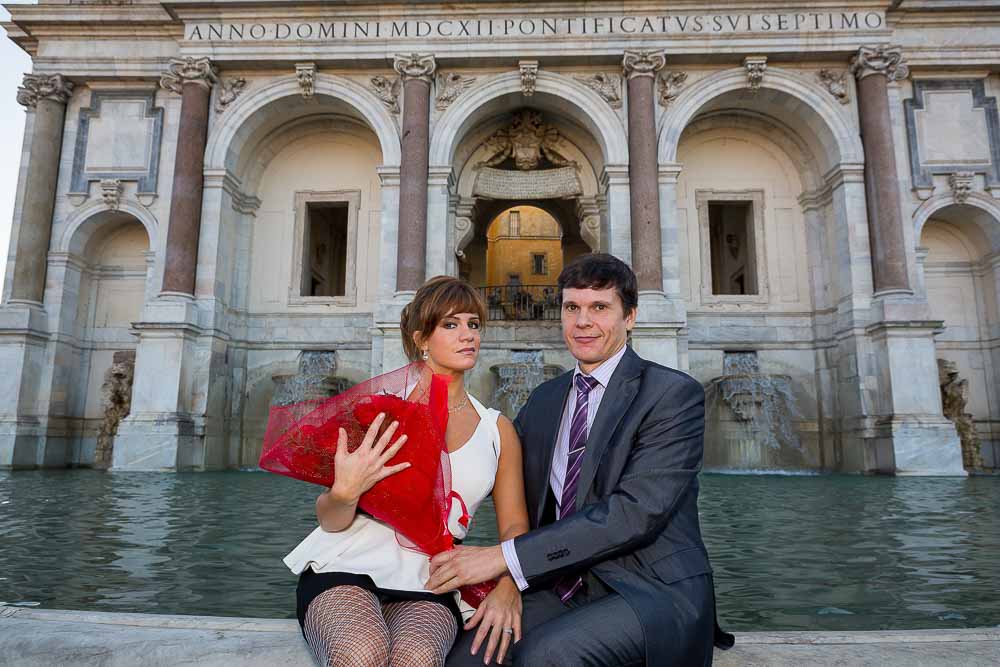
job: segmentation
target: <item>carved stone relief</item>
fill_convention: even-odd
[[[660,76],[658,80],[658,102],[664,108],[668,108],[674,100],[679,94],[681,89],[686,82],[688,77],[687,73],[678,71],[665,71]]]
[[[398,98],[401,87],[401,80],[396,77],[387,77],[383,75],[377,75],[370,78],[371,85],[371,89],[383,104],[392,114],[400,114],[400,109]]]
[[[528,60],[518,62],[521,81],[522,94],[527,97],[531,96],[535,93],[538,70],[538,61]]]
[[[849,91],[846,80],[847,76],[847,72],[834,72],[828,69],[822,69],[817,74],[817,78],[824,86],[840,103],[845,105],[849,103]]]
[[[764,56],[749,56],[744,59],[743,63],[747,73],[747,86],[752,92],[756,92],[760,89],[767,67],[767,58]]]
[[[217,71],[208,57],[199,58],[187,57],[185,58],[172,58],[169,62],[168,70],[161,75],[160,86],[165,89],[181,95],[184,83],[196,83],[210,88],[218,82]]]
[[[957,364],[951,361],[938,358],[939,382],[944,416],[955,424],[960,438],[964,468],[971,470],[982,469],[981,444],[973,419],[973,415],[966,412],[969,395],[968,380],[959,378]]]
[[[227,79],[221,83],[217,96],[215,106],[215,111],[220,114],[224,112],[228,106],[238,98],[247,86],[247,82],[245,78],[241,77]]]
[[[94,464],[94,468],[107,469],[112,463],[114,439],[120,423],[130,412],[135,362],[135,351],[115,351],[112,364],[106,371],[101,389],[102,393],[103,419],[98,433]]]
[[[620,109],[622,105],[621,88],[622,90],[622,79],[620,75],[608,73],[597,73],[590,76],[580,76],[576,77],[577,80],[593,90],[605,100],[612,109]]]
[[[296,78],[299,85],[301,96],[305,99],[311,99],[315,93],[315,87],[316,65],[313,63],[299,63],[295,65],[296,73]]]
[[[440,73],[437,77],[437,93],[435,101],[435,108],[440,111],[444,110],[475,82],[475,78],[462,75],[456,72],[446,74]]]

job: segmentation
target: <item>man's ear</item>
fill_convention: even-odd
[[[637,307],[633,307],[630,311],[625,317],[627,331],[631,332],[634,327],[636,321],[637,315]]]

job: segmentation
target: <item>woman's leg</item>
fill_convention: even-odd
[[[378,598],[372,592],[356,586],[342,585],[330,589],[318,596],[309,604],[303,627],[306,640],[312,651],[322,665],[326,667],[383,667],[389,660],[390,636]]]
[[[390,642],[390,654],[388,664],[393,667],[409,667],[413,665],[432,667],[444,666],[446,657],[457,634],[457,624],[454,616],[448,608],[439,603],[427,601],[401,601],[384,605],[383,614],[389,630]]]

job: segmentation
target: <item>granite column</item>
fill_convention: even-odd
[[[904,79],[908,74],[908,69],[903,63],[899,49],[884,47],[862,47],[851,63],[851,71],[857,78],[859,115],[865,159],[865,184],[872,259],[874,293],[912,293],[907,270],[905,245],[888,92],[888,80]]]
[[[35,115],[23,199],[21,220],[18,229],[15,251],[16,257],[10,296],[11,300],[41,303],[44,295],[47,262],[62,144],[66,105],[74,86],[61,75],[26,74],[17,94],[17,101]]]
[[[160,79],[161,86],[182,96],[181,109],[167,237],[162,292],[169,293],[194,295],[202,206],[204,153],[207,141],[210,97],[212,87],[217,81],[215,70],[208,58],[189,58],[171,60],[169,71]]]
[[[403,112],[402,125],[397,266],[396,291],[415,291],[425,281],[428,201],[429,122],[430,84],[437,65],[432,55],[408,54],[395,56],[394,68],[403,81]]]
[[[664,52],[644,51],[625,51],[623,63],[624,74],[627,79],[630,210],[632,265],[637,277],[639,290],[663,291],[662,274],[661,239],[655,108],[655,80],[657,73],[665,64]]]

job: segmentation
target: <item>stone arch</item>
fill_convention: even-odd
[[[991,250],[1000,249],[1000,201],[981,193],[972,193],[962,202],[957,202],[951,192],[937,195],[925,201],[913,214],[914,236],[918,243],[924,228],[928,221],[941,211],[952,206],[962,205],[980,211],[983,215],[974,216],[970,219],[983,233],[991,244]]]
[[[861,164],[864,160],[859,133],[849,122],[845,114],[823,88],[799,75],[780,68],[769,68],[757,93],[758,99],[764,102],[768,93],[777,94],[778,101],[791,99],[798,103],[799,108],[794,110],[775,104],[776,113],[770,114],[796,128],[795,120],[808,125],[812,132],[796,131],[806,141],[819,143],[811,150],[816,157],[831,156],[832,162],[824,171],[837,164]],[[676,162],[677,149],[681,135],[694,118],[713,102],[727,93],[743,90],[747,88],[746,71],[742,68],[734,68],[713,74],[696,82],[681,92],[661,120],[658,142],[658,159],[660,164],[671,164]]]
[[[532,106],[556,108],[590,132],[600,144],[605,164],[627,164],[628,156],[626,131],[621,118],[597,93],[568,76],[540,70],[537,80],[535,93],[530,100]],[[510,109],[503,104],[503,99],[516,95],[519,107],[524,104],[519,73],[511,72],[493,77],[458,98],[435,123],[430,142],[430,165],[451,165],[456,149],[465,135],[489,116]]]
[[[70,215],[64,228],[53,247],[54,252],[68,253],[80,256],[93,237],[108,225],[122,222],[125,215],[135,219],[145,228],[151,250],[157,248],[158,233],[158,224],[156,219],[148,210],[134,202],[123,200],[115,210],[100,201],[79,208]]]
[[[253,141],[254,135],[293,120],[295,116],[287,115],[291,106],[298,107],[300,117],[303,108],[300,87],[293,75],[251,89],[234,103],[223,118],[221,129],[210,137],[206,150],[205,170],[227,169],[234,173],[242,147]],[[342,76],[319,73],[315,76],[315,100],[328,103],[332,109],[362,119],[376,135],[381,148],[384,166],[399,166],[401,157],[400,137],[395,119],[376,96],[358,83]]]

